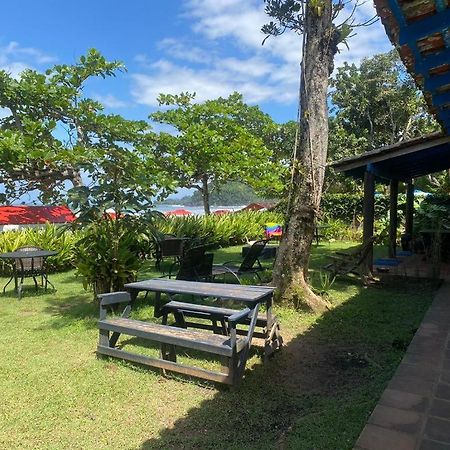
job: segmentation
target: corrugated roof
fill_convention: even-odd
[[[398,49],[401,57],[407,69],[423,92],[431,113],[433,113],[448,134],[450,134],[450,0],[374,0],[377,11],[391,41]]]
[[[54,223],[65,223],[75,221],[75,216],[67,206],[0,206],[0,225],[20,225],[43,224],[47,222]]]

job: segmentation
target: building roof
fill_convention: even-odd
[[[0,225],[20,225],[43,224],[47,222],[54,223],[65,223],[75,221],[75,216],[67,206],[0,206]]]
[[[448,134],[450,134],[450,0],[374,0],[378,14],[392,43],[396,46],[407,69],[423,92],[431,113],[433,113]]]
[[[337,171],[356,178],[362,178],[366,170],[372,172],[380,180],[384,180],[397,179],[403,181],[447,169],[450,167],[450,136],[435,133],[430,135],[412,140],[399,143],[374,150],[355,156],[345,158],[330,164],[330,167]]]
[[[391,41],[398,49],[401,59],[423,93],[430,111],[441,124],[446,134],[434,134],[384,147],[338,161],[330,164],[335,170],[360,179],[366,170],[372,172],[380,180],[398,179],[403,181],[450,168],[450,0],[374,0],[377,12]]]

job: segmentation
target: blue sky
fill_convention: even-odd
[[[275,39],[269,39],[263,47],[260,27],[267,21],[263,0],[168,0],[160,1],[138,0],[78,0],[74,2],[64,2],[53,0],[23,0],[3,3],[0,33],[0,67],[15,75],[27,67],[43,70],[56,63],[72,63],[89,48],[97,48],[109,59],[123,60],[129,71],[106,81],[99,79],[89,84],[87,94],[102,102],[108,111],[121,114],[129,119],[145,119],[157,106],[157,93],[197,92],[198,101],[227,95],[235,90],[242,92],[248,103],[257,104],[279,122],[295,119],[297,110],[298,70],[301,42],[297,35],[289,33]],[[336,60],[336,67],[347,61],[358,63],[362,58],[389,50],[391,46],[380,23],[359,30],[357,36],[350,41],[350,51],[343,47]],[[370,1],[359,7],[357,20],[367,19],[375,13]]]

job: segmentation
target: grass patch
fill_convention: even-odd
[[[391,377],[433,297],[438,285],[431,282],[398,281],[368,288],[339,278],[333,285],[329,294],[335,308],[322,316],[297,312],[283,307],[276,308],[287,346],[265,366],[255,352],[250,359],[246,376],[239,390],[233,391],[204,382],[175,376],[164,378],[157,372],[113,359],[96,359],[95,352],[98,335],[96,327],[98,309],[91,301],[91,294],[83,291],[81,282],[70,272],[50,276],[57,289],[56,293],[35,293],[31,283],[19,303],[11,290],[0,299],[0,344],[2,351],[0,370],[0,394],[2,401],[0,412],[0,448],[47,449],[192,449],[258,449],[269,448],[337,450],[351,449],[386,384]],[[314,248],[312,266],[316,271],[325,261],[326,255],[339,248],[348,248],[352,243],[331,243]],[[152,299],[138,300],[133,316],[153,321]],[[216,251],[215,263],[239,258],[240,246]],[[186,353],[183,357],[207,367],[216,362]],[[157,275],[150,264],[143,269],[142,278]],[[144,352],[157,351],[150,346]]]

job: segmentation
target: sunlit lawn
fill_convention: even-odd
[[[277,311],[287,346],[265,366],[256,352],[250,360],[245,378],[239,390],[231,391],[227,388],[176,376],[163,377],[160,373],[116,360],[97,359],[95,354],[98,310],[91,300],[92,294],[84,291],[80,282],[71,272],[50,276],[58,292],[36,294],[29,279],[22,301],[18,302],[12,290],[0,299],[0,448],[59,449],[259,449],[278,448],[336,450],[351,449],[371,410],[393,372],[432,298],[437,287],[435,283],[404,281],[364,288],[358,283],[339,279],[331,288],[330,299],[335,308],[321,317],[278,307]],[[350,247],[350,243],[326,243],[313,250],[312,267],[317,268],[324,264],[326,254],[336,249]],[[150,296],[139,301],[134,316],[151,320],[153,312]],[[240,246],[216,251],[215,262],[239,258]],[[158,275],[149,264],[140,278]],[[195,356],[192,360],[207,367],[213,362]]]

